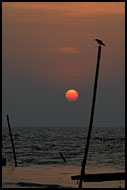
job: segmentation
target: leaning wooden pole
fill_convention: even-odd
[[[17,164],[15,150],[13,140],[11,130],[9,119],[9,116],[7,114],[7,120],[9,129],[10,135],[12,146],[14,158],[15,163],[15,167],[17,167]]]
[[[84,158],[82,163],[81,176],[79,184],[79,187],[81,190],[82,186],[82,182],[84,178],[85,173],[85,169],[87,158],[87,157],[89,146],[91,136],[93,121],[94,114],[95,102],[96,98],[97,84],[99,72],[100,59],[101,55],[101,46],[98,46],[98,52],[97,63],[95,77],[94,89],[93,94],[92,104],[91,113],[90,119],[89,128],[87,139],[85,150]]]

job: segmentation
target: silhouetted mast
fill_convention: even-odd
[[[10,134],[11,141],[12,143],[13,155],[14,155],[15,167],[17,167],[17,164],[15,150],[13,140],[11,130],[9,119],[9,116],[7,114],[7,120]]]
[[[89,147],[90,139],[92,130],[93,120],[95,104],[96,97],[97,85],[98,78],[99,72],[99,68],[101,52],[101,46],[98,46],[98,51],[97,64],[96,68],[95,79],[93,95],[91,111],[91,113],[89,127],[87,139],[85,150],[84,157],[82,163],[82,165],[81,174],[76,176],[71,176],[71,179],[74,180],[80,180],[79,185],[80,190],[82,187],[82,181],[87,182],[97,182],[108,181],[123,180],[127,179],[127,173],[125,172],[109,173],[93,174],[85,174],[85,169],[87,158],[88,151]],[[99,45],[103,45],[105,46],[101,40],[95,39],[99,44]]]
[[[101,55],[101,46],[98,46],[98,52],[97,63],[95,77],[94,89],[93,94],[92,104],[91,113],[90,119],[89,128],[87,139],[85,150],[84,158],[82,163],[81,176],[79,184],[79,188],[82,188],[82,183],[85,173],[85,169],[87,158],[88,151],[89,147],[90,139],[92,130],[93,120],[94,114],[95,102],[96,98],[97,84],[99,72],[100,59]]]

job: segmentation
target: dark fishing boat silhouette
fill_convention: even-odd
[[[71,179],[74,180],[80,180],[79,183],[79,189],[83,188],[82,187],[82,182],[99,182],[106,181],[125,180],[127,177],[126,173],[124,172],[112,173],[108,173],[92,174],[86,174],[85,171],[86,164],[88,152],[90,141],[92,130],[94,114],[95,104],[96,98],[97,84],[99,72],[100,59],[101,55],[101,45],[105,45],[102,43],[99,43],[98,50],[97,63],[95,77],[94,87],[93,94],[92,104],[91,111],[89,127],[88,132],[86,145],[85,150],[84,157],[82,163],[81,174],[76,176],[71,176]],[[98,41],[100,42],[100,40]]]

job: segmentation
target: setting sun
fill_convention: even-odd
[[[67,100],[72,102],[77,100],[78,98],[78,92],[76,90],[72,89],[71,89],[67,91],[65,95],[65,96]]]

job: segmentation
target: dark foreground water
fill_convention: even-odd
[[[14,141],[18,167],[14,169],[14,162],[11,143],[8,128],[4,126],[2,136],[3,149],[2,150],[3,157],[7,157],[7,166],[2,168],[2,182],[3,188],[8,187],[12,188],[17,187],[23,188],[30,187],[46,188],[45,187],[51,188],[56,187],[60,188],[63,187],[78,187],[77,181],[71,181],[71,176],[80,174],[81,167],[81,163],[84,155],[84,150],[86,143],[88,128],[74,127],[57,128],[55,127],[32,127],[24,128],[22,127],[12,128],[13,137]],[[93,128],[90,144],[86,168],[86,173],[93,173],[116,172],[123,172],[125,168],[125,128],[99,128],[95,127],[97,128]],[[119,182],[84,183],[82,187],[119,187],[120,183],[123,188],[124,186],[124,181]],[[60,152],[63,154],[67,162],[65,163],[61,157],[59,153]]]

